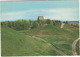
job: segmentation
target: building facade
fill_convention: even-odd
[[[42,16],[38,16],[38,22],[39,24],[41,19],[42,20],[45,18]]]

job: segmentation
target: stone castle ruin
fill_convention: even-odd
[[[39,24],[41,19],[42,20],[45,18],[42,16],[38,16],[38,22]]]

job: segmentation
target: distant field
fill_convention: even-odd
[[[47,56],[58,55],[62,55],[58,53],[54,50],[48,45],[44,42],[39,40],[37,40],[29,36],[35,35],[33,36],[40,37],[42,39],[43,39],[50,43],[58,49],[65,53],[67,55],[72,55],[72,45],[73,41],[79,37],[79,32],[78,34],[79,29],[76,27],[74,27],[68,24],[65,24],[64,28],[61,29],[59,25],[57,26],[48,25],[44,27],[43,27],[37,31],[36,30],[37,28],[30,30],[26,30],[18,31],[11,29],[7,27],[1,27],[1,37],[2,35],[1,40],[1,44],[2,56]],[[35,30],[35,31],[34,33],[30,33],[33,31]]]

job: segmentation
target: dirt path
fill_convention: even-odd
[[[73,55],[77,56],[78,55],[76,51],[76,45],[78,41],[79,39],[80,41],[80,38],[76,39],[72,44],[72,51]]]
[[[62,55],[67,55],[65,53],[58,49],[50,43],[45,40],[35,36],[31,36],[34,38],[38,40],[44,41],[46,43],[51,47],[53,47],[51,48],[57,52]]]
[[[45,40],[40,38],[36,36],[29,36],[38,40],[40,40],[46,43],[51,47],[53,47],[51,48],[57,52],[62,55],[67,55],[65,53],[58,49],[53,45]],[[32,31],[31,35],[32,34],[38,31],[42,28],[46,26],[47,25],[43,25],[43,26],[33,31]]]

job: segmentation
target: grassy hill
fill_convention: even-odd
[[[53,48],[50,47],[45,43],[39,40],[37,40],[29,36],[19,32],[15,30],[11,29],[7,27],[1,27],[1,46],[2,56],[36,56],[40,55],[38,56],[43,55],[60,55],[55,51],[51,49]]]
[[[2,56],[8,56],[6,55],[11,56],[9,55],[14,56],[14,55],[18,56],[21,55],[19,56],[23,55],[21,56],[28,56],[28,55],[32,56],[35,55],[33,56],[40,55],[38,56],[43,55],[60,55],[44,42],[39,40],[37,40],[29,36],[30,35],[32,36],[33,35],[37,37],[41,37],[40,38],[45,40],[50,43],[58,49],[62,51],[63,52],[68,55],[72,55],[72,45],[73,41],[79,37],[79,35],[78,31],[79,31],[77,27],[74,27],[68,24],[65,24],[64,28],[61,29],[60,26],[58,26],[54,25],[56,26],[48,25],[44,27],[42,27],[42,28],[36,31],[37,30],[35,29],[30,30],[18,31],[14,30],[6,27],[7,28],[3,27],[2,28],[1,33],[2,31],[1,37],[2,35],[1,40],[1,44],[2,44],[1,46],[2,50],[1,48],[2,52]],[[32,33],[31,32],[35,30],[36,32]]]
[[[77,27],[74,27],[68,24],[65,24],[64,28],[61,29],[60,26],[54,26],[48,25],[44,27],[35,33],[31,34],[34,35],[43,39],[44,39],[49,42],[56,47],[62,51],[66,54],[68,55],[72,55],[72,45],[73,41],[79,37],[79,35],[78,31],[79,31]],[[78,46],[77,45],[77,47],[78,47]]]

